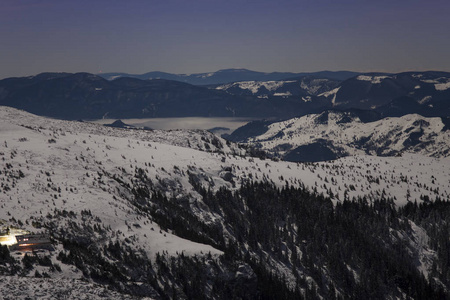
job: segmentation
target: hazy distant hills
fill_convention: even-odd
[[[313,75],[302,76],[290,73],[263,73],[246,70],[231,69],[201,75],[195,74],[184,77],[204,80],[219,81],[236,80],[230,83],[201,86],[173,80],[161,79],[146,80],[135,78],[117,76],[115,80],[107,80],[102,77],[87,73],[44,73],[36,76],[17,78],[8,78],[0,81],[0,104],[26,110],[35,114],[65,119],[132,118],[177,117],[244,117],[286,119],[324,111],[330,109],[344,110],[355,109],[372,111],[381,117],[390,116],[401,116],[414,113],[429,117],[450,117],[450,73],[440,72],[411,72],[395,74],[358,74],[345,80],[336,78],[350,76],[352,72],[320,72]]]
[[[141,118],[164,117],[203,116],[220,116],[267,115],[269,103],[258,101],[252,98],[239,97],[220,91],[209,89],[175,81],[161,80],[141,80],[133,78],[121,78],[111,81],[106,80],[101,77],[87,73],[67,74],[44,73],[34,77],[12,78],[0,81],[0,104],[22,109],[36,114],[65,119],[96,119],[105,117],[116,118]]]
[[[174,74],[162,72],[151,72],[143,74],[113,73],[103,73],[98,75],[106,79],[111,80],[123,77],[131,77],[145,80],[152,79],[162,79],[179,81],[195,85],[203,85],[222,84],[240,81],[267,81],[282,80],[307,76],[314,76],[334,79],[339,80],[344,80],[350,78],[359,74],[359,73],[348,71],[325,71],[305,73],[277,72],[269,72],[271,73],[260,72],[244,69],[224,69],[216,72],[189,74]]]
[[[277,97],[285,99],[295,99],[309,103],[308,108],[325,110],[330,108],[344,110],[352,109],[373,110],[383,116],[400,116],[411,113],[416,113],[426,116],[450,116],[450,73],[442,72],[405,72],[407,73],[391,74],[373,73],[355,76],[343,81],[314,76],[306,76],[295,79],[278,81],[243,81],[215,86],[216,89],[223,90],[234,95],[253,95],[259,98],[270,98]]]
[[[161,79],[143,80],[135,78],[123,77],[109,81],[99,76],[87,73],[44,73],[33,77],[9,78],[0,81],[0,105],[10,106],[41,115],[64,119],[132,118],[175,117],[227,117],[284,118],[291,117],[318,109],[327,104],[320,99],[314,102],[296,97],[288,97],[284,99],[277,97],[270,97],[262,99],[254,95],[236,95],[217,89],[193,85],[177,81]],[[308,92],[303,91],[307,98]]]

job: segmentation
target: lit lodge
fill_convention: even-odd
[[[15,250],[36,249],[43,249],[52,248],[50,239],[49,239],[48,235],[44,234],[28,234],[24,235],[16,235],[15,237],[17,241],[17,243],[13,245],[9,246],[11,250]]]

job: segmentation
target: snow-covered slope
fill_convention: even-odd
[[[415,153],[427,156],[440,157],[446,157],[450,155],[450,131],[446,131],[441,118],[425,118],[419,115],[408,115],[398,118],[387,118],[374,122],[364,123],[356,116],[349,112],[326,111],[320,114],[309,115],[271,124],[266,132],[247,141],[251,144],[255,144],[265,150],[276,153],[290,160],[301,161],[327,160],[349,155],[365,154],[389,156],[398,155],[404,152]],[[318,152],[308,154],[309,150],[323,152],[323,159]]]
[[[157,263],[161,254],[171,257],[193,256],[214,260],[223,252],[199,241],[208,237],[181,238],[163,224],[162,203],[181,205],[193,217],[183,222],[197,222],[203,226],[223,227],[225,240],[235,240],[235,233],[227,231],[226,219],[210,210],[194,187],[195,183],[215,192],[222,187],[232,190],[249,181],[272,181],[278,186],[305,186],[309,189],[332,197],[333,203],[359,196],[372,199],[382,194],[395,199],[397,204],[402,205],[409,201],[440,198],[449,199],[450,189],[449,158],[425,156],[421,154],[406,154],[401,157],[375,157],[362,154],[329,162],[306,164],[273,161],[244,156],[244,150],[205,131],[149,131],[111,128],[95,124],[47,119],[7,107],[0,107],[0,218],[4,226],[13,226],[34,232],[46,231],[50,233],[56,251],[47,254],[54,265],[60,265],[61,272],[38,266],[41,274],[45,273],[59,284],[65,281],[77,286],[75,279],[85,278],[97,269],[83,269],[83,264],[64,264],[73,254],[74,245],[82,244],[105,253],[97,258],[107,265],[118,262],[113,253],[116,242],[126,249],[125,254],[138,253],[131,261],[146,258]],[[148,294],[157,293],[140,281],[140,277],[131,271],[125,281],[130,284],[151,290]],[[252,277],[245,264],[239,266],[230,278]],[[1,289],[22,279],[13,277],[0,282]],[[427,134],[428,127],[440,128],[439,121],[429,120],[429,126],[421,125]],[[85,293],[95,293],[98,287],[87,284]],[[405,124],[414,123],[419,117],[413,116]],[[311,117],[305,120],[313,125]],[[284,266],[273,266],[281,270]]]
[[[244,93],[240,90],[245,90],[254,95],[258,95],[260,97],[267,97],[271,95],[277,94],[277,90],[281,88],[287,84],[295,83],[297,81],[265,81],[261,82],[255,81],[243,81],[241,82],[237,82],[218,86],[216,89],[220,90],[224,90],[229,92],[233,94]]]
[[[317,78],[309,76],[305,76],[297,80],[274,81],[241,81],[217,86],[216,89],[225,91],[234,95],[255,95],[260,98],[277,97],[303,97],[302,100],[308,102],[312,100],[311,97],[315,96],[333,89],[340,81],[322,78]]]
[[[449,132],[443,132],[439,135],[429,128],[442,129],[442,124],[437,117],[422,123],[424,134],[435,138],[438,143],[433,146],[429,144],[418,152],[396,157],[380,157],[367,155],[364,150],[348,146],[349,152],[355,156],[328,162],[300,164],[281,161],[277,162],[242,156],[246,152],[234,144],[230,144],[206,131],[179,130],[165,131],[156,130],[152,131],[118,129],[87,123],[55,120],[38,117],[12,108],[0,107],[1,120],[0,138],[4,141],[0,146],[2,158],[6,171],[1,174],[3,182],[11,189],[3,190],[3,194],[25,201],[20,206],[4,197],[4,207],[14,208],[27,207],[26,211],[15,216],[20,218],[40,212],[36,203],[49,207],[54,204],[42,199],[51,195],[62,208],[82,210],[91,195],[96,195],[97,201],[105,201],[97,204],[89,203],[90,210],[97,209],[99,213],[116,214],[104,210],[112,196],[125,198],[113,205],[124,205],[123,211],[132,195],[123,195],[117,192],[117,182],[109,180],[116,175],[131,181],[139,169],[143,169],[149,178],[156,183],[170,183],[165,188],[167,195],[178,197],[190,193],[190,197],[196,198],[188,179],[188,173],[195,174],[203,178],[202,183],[216,189],[222,186],[233,188],[233,183],[223,179],[225,173],[231,173],[235,186],[250,178],[257,180],[269,179],[282,186],[286,180],[291,183],[302,182],[312,189],[321,182],[313,177],[331,175],[329,169],[339,167],[353,175],[335,175],[349,184],[360,182],[361,177],[352,182],[348,177],[359,177],[360,173],[354,169],[372,168],[373,177],[386,174],[396,182],[401,179],[395,173],[407,173],[420,179],[425,183],[429,181],[419,175],[428,169],[441,173],[447,162],[445,147]],[[397,136],[397,132],[389,134],[390,130],[398,130],[403,134],[412,132],[412,124],[420,122],[421,116],[409,116],[385,120],[386,123],[378,122],[364,124],[355,120],[350,123],[339,123],[337,113],[328,113],[328,124],[318,123],[318,116],[311,115],[302,118],[271,125],[269,131],[254,140],[269,149],[269,145],[277,148],[288,141],[299,145],[308,144],[316,140],[319,132],[329,136],[343,137],[340,141],[344,142],[346,136],[356,141],[365,138],[364,133],[375,135],[374,140],[385,140],[387,136]],[[400,148],[392,148],[400,153],[404,149],[403,144],[408,137],[404,136],[394,143]],[[283,125],[285,140],[270,137],[278,134]],[[376,166],[383,164],[392,166],[385,170]],[[0,218],[8,219],[7,209]],[[53,187],[61,187],[61,192],[55,193]],[[13,175],[17,175],[14,181],[6,183]],[[443,177],[442,192],[446,190]],[[117,218],[112,217],[112,222],[119,222]],[[24,206],[28,202],[33,203],[30,207]],[[342,126],[345,132],[338,132]],[[355,123],[362,127],[354,128]],[[403,126],[398,125],[401,119]],[[21,178],[19,170],[24,174]]]

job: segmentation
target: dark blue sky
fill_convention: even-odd
[[[156,70],[177,73],[191,73],[215,71],[219,69],[240,67],[261,71],[290,71],[294,72],[330,70],[377,71],[397,72],[411,70],[437,70],[450,71],[450,0],[382,0],[376,1],[354,0],[281,0],[277,1],[211,0],[129,0],[125,1],[105,0],[0,0],[0,78],[30,75],[48,71],[73,72],[84,71],[93,73],[118,71],[132,73],[143,73]]]

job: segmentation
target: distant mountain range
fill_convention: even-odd
[[[175,81],[163,80],[143,80],[132,78],[121,78],[111,81],[106,80],[101,77],[92,74],[82,73],[71,74],[67,73],[44,73],[33,77],[17,78],[11,78],[0,81],[0,104],[22,109],[36,114],[65,119],[133,118],[172,117],[197,116],[241,116],[252,115],[257,116],[261,114],[267,116],[267,103],[262,103],[255,98],[241,97],[219,91]],[[264,111],[258,111],[258,106]]]
[[[280,97],[269,97],[262,99],[254,95],[236,95],[223,90],[193,85],[177,81],[161,79],[144,80],[126,77],[122,77],[109,81],[99,76],[87,73],[43,73],[36,76],[0,80],[0,105],[10,106],[28,111],[40,115],[72,120],[76,119],[127,118],[180,117],[231,117],[280,118],[293,117],[300,114],[318,109],[327,104],[320,100],[309,103],[295,97],[289,97],[280,102]],[[323,79],[332,82],[333,87],[339,81]],[[302,92],[307,97],[308,93]]]
[[[211,85],[228,83],[240,81],[269,81],[291,79],[306,76],[312,76],[321,77],[339,80],[344,80],[358,75],[360,73],[348,71],[325,71],[304,73],[278,72],[272,72],[268,73],[264,72],[260,72],[244,69],[224,69],[215,72],[190,74],[175,74],[163,72],[150,72],[143,74],[113,73],[100,73],[98,75],[108,80],[112,80],[123,77],[130,77],[144,80],[155,79],[162,79],[178,81],[196,85]]]
[[[202,75],[197,74],[184,77],[188,78],[207,79],[203,84],[221,81],[238,80],[231,83],[200,86],[178,81],[163,79],[146,80],[120,76],[113,80],[107,80],[102,77],[87,73],[43,73],[36,76],[17,78],[8,78],[0,81],[0,104],[17,108],[41,115],[64,119],[137,118],[170,117],[239,117],[268,118],[282,120],[332,109],[343,110],[356,109],[370,111],[380,118],[391,116],[401,116],[414,113],[429,117],[450,117],[450,73],[440,72],[411,72],[395,74],[361,74],[349,72],[320,72],[303,76],[292,73],[263,73],[245,70],[237,70],[231,69]],[[355,75],[351,78],[341,79],[351,75]]]

